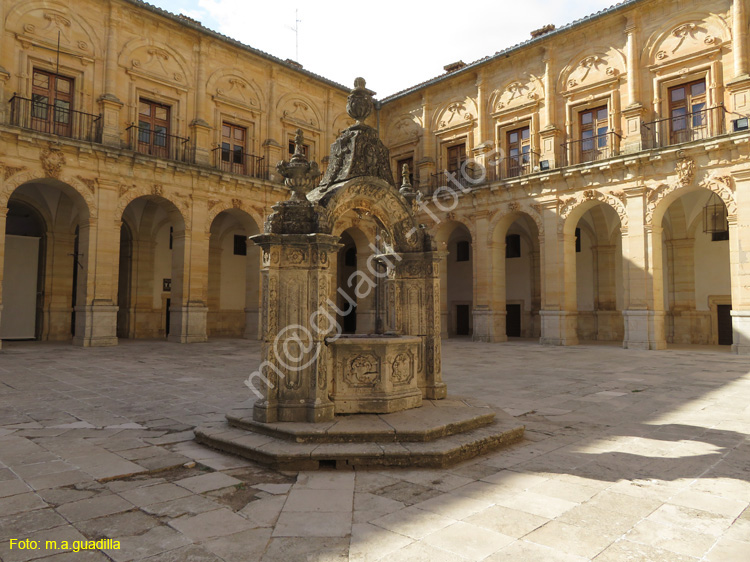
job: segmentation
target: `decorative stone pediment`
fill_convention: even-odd
[[[320,120],[311,103],[301,98],[288,98],[280,103],[278,112],[282,120],[293,125],[316,129],[320,129]]]
[[[390,145],[401,144],[418,141],[422,128],[421,121],[415,116],[408,114],[404,114],[391,121],[386,133],[386,137]]]
[[[355,124],[355,120],[345,113],[341,113],[334,119],[333,124],[333,131],[335,131],[336,136],[340,135],[344,130],[351,126]]]
[[[254,84],[243,77],[233,74],[224,74],[209,81],[210,87],[210,91],[214,100],[227,103],[241,107],[257,110],[261,109],[260,97]]]
[[[90,28],[71,13],[67,7],[50,4],[49,7],[31,9],[21,13],[10,13],[8,19],[8,27],[27,48],[33,45],[37,45],[57,50],[59,35],[59,43],[61,52],[81,56],[88,60],[94,57],[98,50],[98,39]],[[19,11],[25,9],[21,7]]]
[[[490,97],[489,106],[489,110],[491,114],[505,112],[530,105],[535,104],[544,97],[544,88],[540,79],[533,75],[526,75],[507,84],[503,89],[495,91]]]
[[[656,66],[668,64],[674,61],[678,61],[706,51],[714,50],[725,42],[728,37],[728,30],[725,22],[713,16],[705,20],[694,20],[681,22],[667,31],[661,33],[651,45],[649,52],[649,64]]]
[[[183,60],[169,48],[165,45],[139,44],[125,49],[120,61],[122,65],[126,67],[129,74],[138,76],[181,89],[186,89],[190,79]],[[143,43],[142,39],[137,42]]]
[[[467,126],[471,126],[476,118],[478,112],[474,100],[467,98],[465,100],[452,102],[443,107],[437,114],[435,122],[436,124],[435,129],[438,131],[447,130]]]
[[[567,66],[561,74],[561,82],[560,86],[562,92],[574,92],[617,80],[620,75],[625,72],[626,66],[625,59],[621,52],[614,48],[590,52],[584,56],[573,60],[577,61]]]

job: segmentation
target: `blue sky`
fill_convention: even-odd
[[[444,65],[460,60],[468,63],[528,39],[531,31],[550,23],[560,26],[610,6],[615,0],[578,0],[572,1],[538,0],[479,0],[464,3],[452,1],[415,2],[384,0],[357,2],[337,0],[312,3],[245,0],[150,0],[153,4],[174,13],[183,13],[198,20],[207,27],[283,59],[295,59],[295,7],[299,14],[299,61],[305,68],[350,87],[356,75],[365,77],[369,87],[383,97],[442,73]]]

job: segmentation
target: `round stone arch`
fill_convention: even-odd
[[[498,212],[494,214],[490,222],[487,238],[487,243],[488,247],[504,242],[504,238],[508,230],[513,223],[520,218],[526,217],[532,221],[536,227],[539,246],[543,245],[544,226],[542,220],[538,213],[517,204],[511,203],[507,212]]]
[[[82,220],[89,220],[96,217],[94,196],[93,189],[88,187],[78,178],[64,176],[60,179],[49,177],[45,177],[43,173],[36,173],[32,171],[25,171],[13,175],[4,182],[0,191],[0,208],[5,208],[14,192],[25,184],[38,183],[59,189],[71,199],[78,210]]]
[[[628,219],[626,210],[624,204],[614,196],[594,190],[588,190],[583,193],[582,198],[573,198],[564,202],[560,210],[560,232],[569,236],[574,234],[575,229],[579,221],[585,213],[600,204],[610,208],[617,214],[620,224],[621,232],[626,232],[628,225]]]
[[[179,219],[178,222],[185,230],[190,230],[191,224],[189,211],[190,207],[188,202],[184,201],[182,205],[183,209],[181,210],[177,202],[171,199],[163,193],[161,186],[154,186],[150,188],[136,188],[128,191],[119,198],[116,214],[116,219],[122,221],[124,213],[130,203],[140,198],[147,198],[159,204],[164,204],[169,214],[174,213],[174,216]]]
[[[477,238],[476,231],[473,225],[466,221],[462,217],[454,216],[445,221],[443,221],[436,225],[435,232],[435,241],[440,251],[447,243],[455,229],[459,227],[464,227],[470,234],[473,247],[477,242]]]
[[[264,222],[261,216],[254,207],[246,207],[239,198],[231,201],[209,201],[209,208],[204,232],[208,235],[217,216],[224,212],[228,211],[238,218],[238,220],[246,226],[250,226],[245,220],[250,219],[255,227],[248,230],[263,231]]]
[[[645,226],[652,228],[661,226],[663,218],[671,204],[685,194],[703,189],[709,190],[717,194],[726,206],[730,220],[736,220],[737,204],[734,194],[734,183],[731,175],[718,175],[714,174],[708,176],[698,184],[681,185],[677,183],[673,184],[661,184],[648,195],[645,218]]]
[[[313,195],[313,200],[326,209],[320,215],[320,231],[331,235],[339,221],[348,211],[359,210],[370,213],[390,235],[395,250],[399,252],[412,252],[422,249],[421,239],[423,235],[407,202],[390,184],[378,178],[368,177],[349,180],[329,191],[319,192]]]

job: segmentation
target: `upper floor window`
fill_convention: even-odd
[[[246,158],[247,129],[243,127],[224,122],[222,126],[221,161],[221,170],[241,174],[245,174],[247,165]]]
[[[587,162],[599,160],[609,156],[610,141],[609,136],[608,112],[607,105],[579,112],[580,140],[580,162]]]
[[[705,78],[670,88],[668,92],[670,117],[670,144],[677,144],[707,137],[708,128],[706,88]]]
[[[138,128],[138,151],[144,153],[166,158],[168,158],[170,153],[169,148],[169,127],[170,107],[159,103],[141,99],[139,103]]]
[[[446,153],[447,159],[446,169],[450,173],[456,174],[456,178],[461,178],[461,174],[460,174],[462,166],[466,160],[466,153],[465,144],[458,144],[460,145],[449,146]]]
[[[507,143],[507,168],[506,172],[508,177],[516,177],[530,172],[531,160],[531,151],[530,128],[526,126],[508,132],[506,137]]]
[[[34,69],[32,81],[31,129],[56,134],[62,136],[71,136],[72,132],[71,123],[71,117],[73,97],[73,80],[50,72]]]

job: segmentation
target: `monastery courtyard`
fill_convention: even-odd
[[[243,340],[220,340],[188,346],[160,342],[126,341],[114,348],[84,349],[63,344],[7,343],[0,364],[0,560],[11,562],[42,558],[50,562],[76,562],[149,560],[154,562],[349,561],[638,561],[747,561],[750,550],[750,371],[748,360],[714,347],[641,352],[610,346],[543,347],[531,341],[491,344],[445,339],[443,372],[451,395],[473,396],[492,403],[526,424],[525,440],[502,451],[446,469],[279,473],[194,443],[191,429],[223,418],[225,411],[251,395],[242,382],[260,361],[260,344]],[[59,545],[89,539],[119,540],[120,550],[65,552]],[[10,538],[39,540],[38,550],[10,548]],[[58,551],[44,549],[47,540],[57,541]]]

